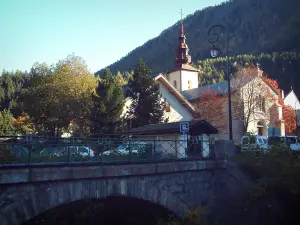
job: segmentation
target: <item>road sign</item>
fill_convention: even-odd
[[[180,133],[188,133],[189,131],[189,122],[184,122],[180,123]]]

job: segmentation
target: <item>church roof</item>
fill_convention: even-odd
[[[199,99],[200,95],[204,93],[207,93],[207,90],[218,95],[226,95],[228,92],[228,85],[227,81],[222,81],[224,82],[220,82],[213,84],[207,85],[192,89],[183,91],[180,93],[189,101],[193,101]],[[245,78],[241,80],[235,80],[231,78],[231,92],[234,92],[245,85],[253,79],[255,79],[253,77],[249,77],[245,76]],[[263,82],[270,87],[271,91],[272,90],[277,96],[278,94],[274,88],[267,83],[262,79]]]
[[[179,64],[181,65],[176,65],[174,68],[167,72],[169,73],[180,70],[193,71],[198,72],[199,70],[192,66],[188,64]]]
[[[209,89],[210,91],[215,93],[219,95],[222,95],[227,94],[227,81],[222,81],[224,82],[221,82],[214,84],[207,85],[192,89],[183,91],[181,93],[187,100],[191,101],[199,99],[200,95],[202,94]]]
[[[180,123],[184,122],[184,121],[179,121],[177,122],[167,123],[155,124],[151,124],[139,127],[133,129],[128,133],[132,134],[147,135],[153,134],[152,135],[158,134],[175,133],[180,133]],[[190,131],[189,134],[193,136],[197,136],[203,134],[217,134],[218,130],[213,126],[206,121],[204,120],[197,119],[190,121],[186,121],[185,122],[189,122],[190,127]]]

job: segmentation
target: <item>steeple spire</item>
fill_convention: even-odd
[[[186,39],[184,32],[184,26],[182,16],[182,9],[181,11],[181,24],[180,28],[179,43],[177,48],[177,52],[175,60],[176,65],[189,64],[191,61],[191,56],[188,54],[189,50],[188,46],[185,41]]]

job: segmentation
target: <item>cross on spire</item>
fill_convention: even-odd
[[[183,21],[183,17],[184,15],[182,11],[182,8],[180,12],[181,17],[181,21]]]

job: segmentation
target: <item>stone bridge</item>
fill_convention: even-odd
[[[199,207],[208,206],[213,208],[224,207],[224,202],[230,202],[235,195],[241,191],[247,182],[244,176],[240,173],[238,169],[225,160],[215,160],[211,161],[179,161],[169,162],[134,164],[96,165],[71,165],[67,166],[63,165],[48,166],[14,167],[8,167],[0,168],[0,217],[1,225],[17,225],[39,214],[57,206],[79,200],[94,198],[100,199],[110,196],[127,196],[145,200],[160,204],[180,216],[184,215],[190,207]]]

